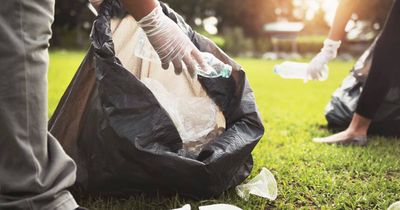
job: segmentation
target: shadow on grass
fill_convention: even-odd
[[[73,193],[79,203],[89,209],[102,210],[130,210],[135,209],[139,210],[143,209],[148,210],[173,209],[182,207],[186,204],[190,204],[193,209],[198,209],[199,206],[209,205],[223,203],[239,206],[240,207],[246,206],[248,207],[243,209],[260,209],[257,207],[262,207],[261,209],[274,209],[275,207],[272,202],[267,202],[267,200],[262,198],[254,198],[250,201],[246,201],[237,196],[235,190],[233,189],[227,191],[218,197],[204,200],[197,200],[189,198],[176,194],[164,194],[159,192],[155,193],[139,193],[121,197],[101,196],[78,196],[76,191]]]

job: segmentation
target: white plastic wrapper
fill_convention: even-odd
[[[274,200],[277,198],[277,194],[278,190],[277,187],[277,183],[273,175],[268,169],[264,168],[262,168],[261,172],[255,177],[246,184],[243,184],[236,187],[237,194],[242,198],[246,200],[248,200],[250,194],[266,198],[270,200]]]
[[[389,206],[388,210],[400,210],[400,201],[398,201],[394,203]]]
[[[236,206],[228,204],[212,204],[214,205],[200,206],[199,205],[199,210],[242,210],[242,209]],[[187,204],[180,208],[174,209],[171,210],[191,210],[191,206],[188,204]]]
[[[191,208],[190,204],[186,204],[180,208],[172,209],[173,210],[191,210]]]
[[[186,96],[188,97],[177,96],[167,91],[165,87],[158,81],[150,78],[143,78],[141,81],[149,88],[163,108],[166,110],[177,129],[184,144],[185,143],[194,142],[206,136],[216,128],[216,123],[217,107],[213,101],[206,97],[194,97]]]
[[[199,210],[242,210],[242,209],[236,206],[228,204],[212,204],[214,205],[201,206],[200,205]]]

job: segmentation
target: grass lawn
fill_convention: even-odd
[[[332,62],[330,66],[331,71],[330,80],[323,82],[313,82],[306,84],[300,81],[282,79],[272,73],[272,66],[280,61],[267,61],[252,59],[236,59],[244,67],[257,99],[258,106],[263,118],[266,129],[265,135],[253,152],[255,163],[251,177],[256,176],[262,167],[266,167],[271,170],[277,180],[279,193],[277,200],[270,201],[252,196],[248,202],[237,197],[233,189],[219,198],[199,202],[182,198],[178,196],[168,198],[157,196],[138,195],[124,200],[94,198],[81,201],[81,204],[91,209],[168,209],[180,207],[187,203],[191,203],[193,208],[199,205],[218,203],[229,203],[245,209],[385,209],[392,203],[400,199],[400,141],[396,139],[389,139],[378,137],[371,138],[368,147],[349,147],[322,145],[310,142],[312,137],[326,135],[330,133],[320,127],[326,124],[323,111],[333,91],[337,88],[352,65],[352,62]],[[58,101],[84,56],[84,52],[64,52],[58,51],[51,53],[51,63],[49,73],[49,109],[51,114]]]

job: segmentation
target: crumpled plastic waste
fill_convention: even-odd
[[[386,210],[400,210],[400,201],[398,201],[390,205],[388,209]]]
[[[180,208],[171,209],[174,210],[191,210],[191,208],[190,204],[186,204]]]
[[[228,204],[212,204],[214,205],[201,206],[200,205],[199,210],[242,210],[242,209],[236,206]]]
[[[212,204],[214,205],[201,206],[200,205],[199,210],[242,210],[242,209],[236,206],[228,204]],[[177,209],[171,209],[174,210],[191,210],[191,206],[188,204],[187,204],[182,207]]]
[[[177,96],[169,92],[158,80],[147,78],[143,78],[141,81],[149,88],[170,117],[177,129],[184,144],[185,143],[194,142],[206,136],[216,128],[216,123],[217,107],[213,101],[206,97],[187,97]]]
[[[273,175],[269,170],[264,167],[263,167],[260,173],[246,184],[242,184],[237,186],[236,189],[237,195],[246,200],[248,200],[250,194],[266,198],[270,200],[274,200],[277,198],[277,194],[278,190],[277,187],[277,183]]]

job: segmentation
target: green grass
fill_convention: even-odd
[[[91,209],[169,209],[179,207],[186,203],[191,203],[193,208],[199,205],[218,203],[229,203],[245,209],[385,209],[392,203],[400,199],[400,140],[377,137],[370,138],[368,147],[346,147],[315,144],[311,142],[311,137],[328,135],[329,131],[319,128],[326,124],[323,111],[332,93],[338,86],[352,65],[352,63],[334,62],[330,65],[331,70],[330,79],[325,82],[312,82],[305,84],[301,81],[282,79],[272,73],[272,66],[280,61],[267,61],[252,59],[236,59],[244,67],[257,99],[257,103],[267,131],[253,153],[255,161],[254,167],[251,177],[256,176],[262,167],[270,169],[278,181],[279,196],[275,202],[253,196],[248,202],[240,199],[232,189],[220,197],[213,200],[199,201],[188,200],[179,196],[169,197],[141,195],[133,196],[127,199],[104,199],[94,198],[81,200],[81,204]],[[52,52],[49,74],[49,108],[51,113],[84,56],[82,52]]]
[[[55,109],[61,97],[66,89],[79,66],[85,55],[85,52],[65,51],[55,51],[50,53],[50,64],[48,74],[49,86],[48,90],[49,110],[49,116],[51,116]]]

